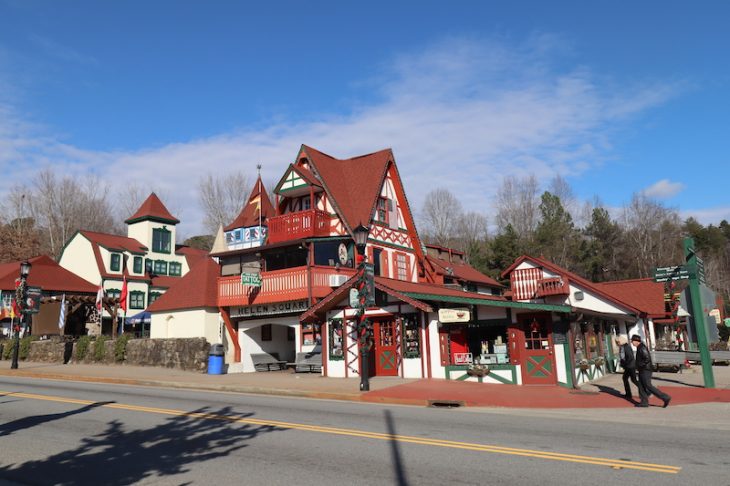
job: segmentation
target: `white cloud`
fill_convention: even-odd
[[[303,142],[342,159],[392,146],[413,210],[419,209],[427,192],[434,187],[448,188],[460,198],[466,210],[489,212],[492,197],[503,176],[533,174],[547,181],[557,172],[565,176],[578,175],[602,163],[610,149],[610,133],[629,116],[639,114],[677,94],[670,85],[653,91],[652,97],[645,97],[646,87],[623,93],[606,92],[585,66],[563,71],[555,66],[566,45],[562,40],[541,34],[514,48],[502,42],[458,38],[448,39],[419,52],[403,54],[385,66],[367,85],[382,96],[378,102],[354,104],[347,114],[322,113],[306,122],[278,122],[263,129],[244,129],[207,138],[131,152],[115,151],[99,152],[71,146],[22,121],[19,116],[0,117],[0,162],[13,181],[30,175],[38,166],[52,165],[66,171],[94,171],[111,181],[152,182],[175,199],[168,204],[182,209],[180,233],[190,235],[201,231],[196,189],[200,175],[242,169],[253,174],[257,163],[262,163],[264,180],[277,181]]]
[[[685,185],[680,182],[673,182],[668,179],[663,179],[658,181],[642,191],[644,195],[651,198],[666,199],[670,198],[676,195],[684,189]]]

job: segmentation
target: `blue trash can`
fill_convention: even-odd
[[[224,348],[222,344],[213,344],[210,348],[208,364],[208,374],[215,375],[223,374]]]

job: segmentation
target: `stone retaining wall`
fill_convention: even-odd
[[[203,372],[207,371],[207,364],[210,345],[204,338],[182,338],[180,339],[132,339],[128,341],[124,361],[117,363],[115,355],[115,341],[110,339],[104,343],[104,358],[100,361],[96,361],[95,345],[94,341],[90,342],[85,358],[80,363],[127,364],[141,366],[157,366]],[[62,363],[69,360],[73,363],[80,362],[76,359],[77,343],[66,343],[57,338],[47,340],[31,342],[28,360],[35,362],[45,362]]]

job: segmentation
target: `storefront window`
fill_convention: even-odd
[[[342,319],[332,319],[329,323],[329,355],[331,360],[340,360],[344,359],[343,338],[343,323]]]
[[[582,328],[580,323],[576,322],[571,322],[571,332],[573,336],[574,342],[573,344],[574,348],[575,363],[577,364],[582,360],[586,359],[585,346],[585,340]]]
[[[404,315],[401,319],[402,327],[402,333],[404,341],[404,358],[416,358],[420,357],[420,338],[418,322],[416,314]]]
[[[321,344],[321,325],[317,323],[313,324],[302,324],[301,328],[302,340],[302,345],[308,346],[309,345],[317,345]]]
[[[451,364],[457,365],[464,364],[509,364],[509,356],[507,342],[507,325],[487,325],[474,323],[463,326],[453,326],[449,333],[449,348],[451,360]]]

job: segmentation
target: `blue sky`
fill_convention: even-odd
[[[467,209],[492,214],[493,196],[503,175],[535,174],[546,184],[555,173],[567,178],[577,196],[588,201],[597,195],[609,207],[620,207],[640,190],[706,223],[730,219],[730,199],[725,188],[730,178],[730,66],[728,62],[730,5],[726,2],[524,2],[469,1],[449,2],[253,2],[127,1],[123,2],[0,0],[0,166],[6,182],[0,192],[31,177],[38,167],[52,166],[64,173],[103,175],[111,185],[138,184],[158,191],[182,221],[181,233],[191,235],[201,231],[196,188],[201,175],[243,170],[253,175],[258,162],[267,181],[277,181],[303,142],[342,159],[392,146],[412,207],[419,208],[431,188],[444,187],[457,194]]]

